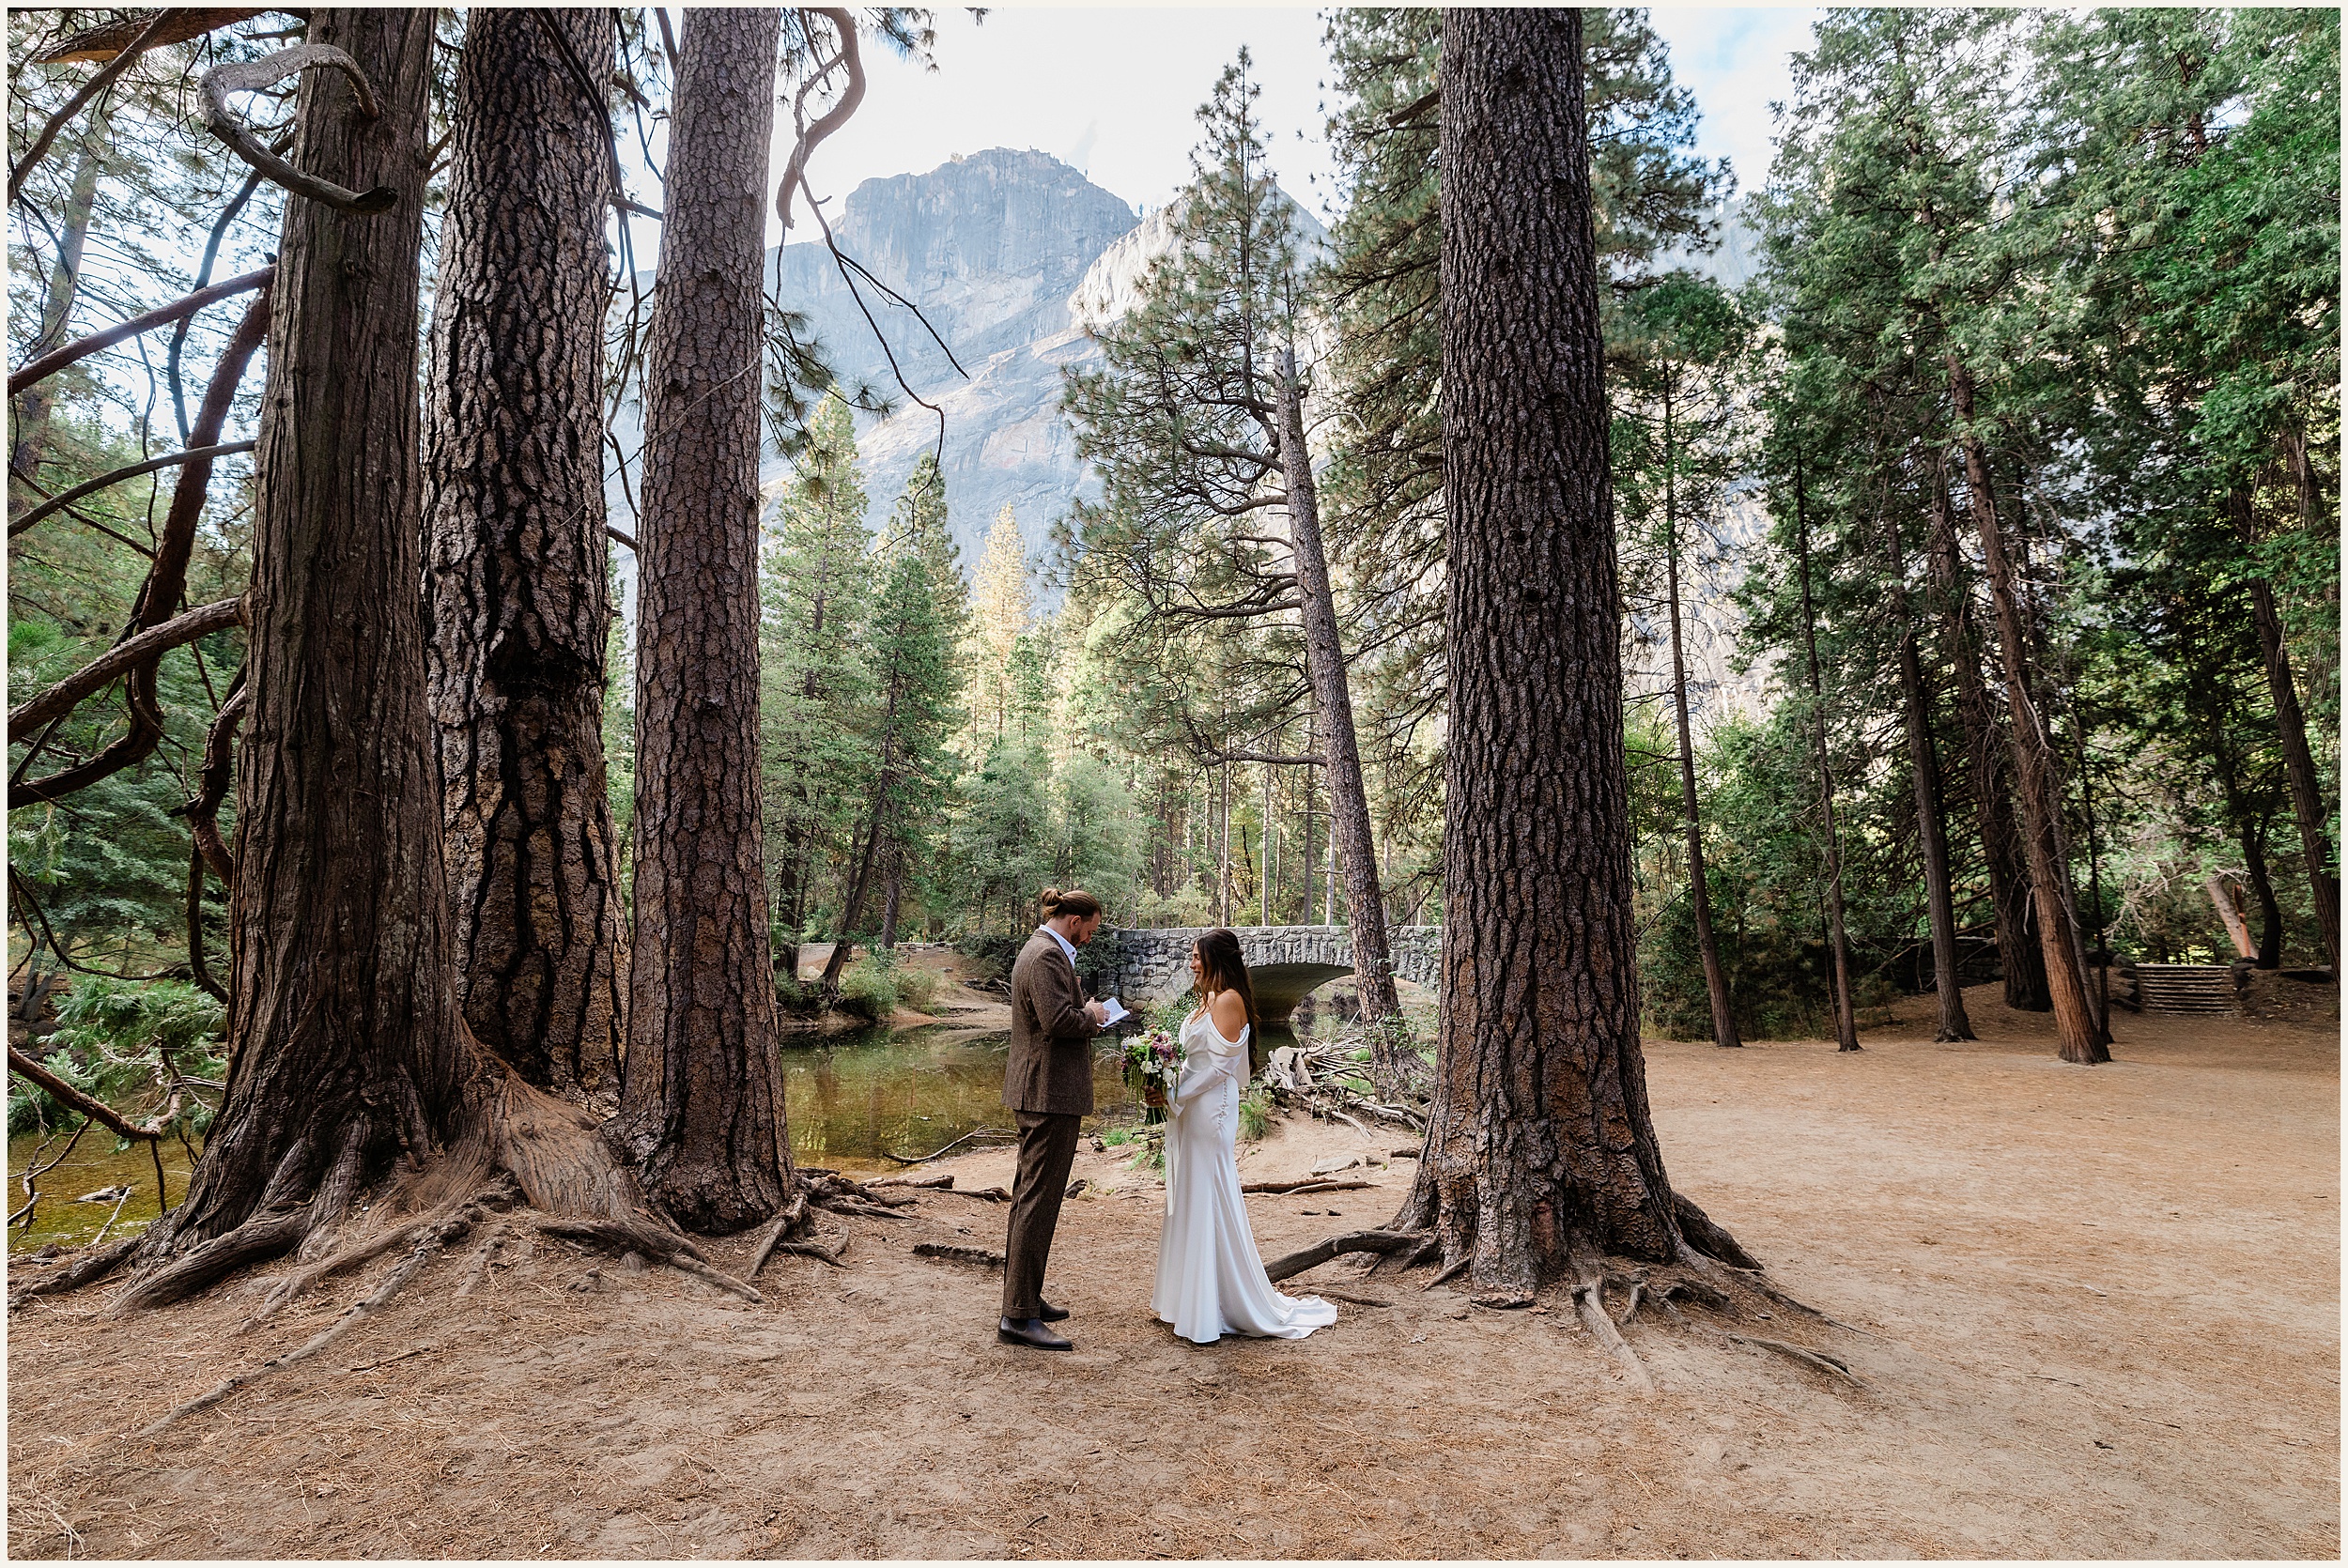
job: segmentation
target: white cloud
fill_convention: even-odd
[[[1693,91],[1701,116],[1697,149],[1705,158],[1729,157],[1741,192],[1757,191],[1766,181],[1773,151],[1774,123],[1770,104],[1791,100],[1790,54],[1810,48],[1812,24],[1823,13],[1814,8],[1657,7],[1650,11],[1651,24],[1669,46],[1674,78]]]
[[[810,161],[811,181],[826,196],[843,196],[866,178],[929,170],[952,156],[996,146],[1033,148],[1088,163],[1089,178],[1135,206],[1162,206],[1189,176],[1188,154],[1197,136],[1194,114],[1244,43],[1251,52],[1272,164],[1285,188],[1314,206],[1327,190],[1329,167],[1318,85],[1325,78],[1319,15],[1305,8],[993,8],[981,23],[960,8],[936,11],[936,71],[928,71],[868,44],[868,92],[856,116]],[[788,121],[779,129],[773,163],[779,170],[790,146]]]

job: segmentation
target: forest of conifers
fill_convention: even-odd
[[[1798,66],[1773,166],[1737,177],[1691,155],[1696,110],[1641,11],[1585,12],[1584,73],[1617,558],[1642,1008],[1652,1027],[1722,1040],[1838,1030],[1895,992],[1940,990],[1944,1035],[1967,1032],[1957,986],[2002,976],[2008,1001],[2062,1016],[2067,1048],[2103,1036],[2109,958],[2336,966],[2339,717],[2338,13],[2319,10],[1829,11]],[[1066,391],[1065,414],[1097,481],[1057,519],[1058,549],[1031,559],[1010,515],[964,561],[946,528],[957,501],[927,465],[871,528],[850,408],[919,389],[837,390],[783,298],[765,300],[761,441],[794,465],[761,499],[755,680],[762,898],[787,1007],[801,943],[957,940],[1026,931],[1039,885],[1089,886],[1122,926],[1442,920],[1446,777],[1445,538],[1438,251],[1439,12],[1332,11],[1327,125],[1344,178],[1328,243],[1305,246],[1255,118],[1246,58],[1210,85],[1170,253]],[[246,638],[234,606],[252,579],[264,290],[289,197],[277,176],[301,78],[203,79],[300,37],[290,16],[111,54],[57,48],[119,13],[11,13],[10,934],[17,995],[70,979],[85,1002],[199,1019],[224,984]],[[420,318],[425,650],[456,917],[471,963],[528,967],[479,912],[550,899],[567,926],[644,938],[635,821],[647,614],[619,613],[656,481],[613,432],[643,403],[657,322],[639,269],[657,192],[617,192],[598,273],[558,281],[601,325],[599,361],[488,366],[466,331],[513,239],[471,223],[456,115],[467,23],[443,12],[428,63]],[[576,112],[582,85],[610,133],[678,154],[676,44],[652,12],[517,30],[512,50],[560,48],[514,113]],[[469,469],[461,412],[487,386],[541,413],[598,476],[548,484],[542,513],[609,516],[609,554],[547,557],[554,529],[474,553],[460,530],[511,479]],[[609,940],[600,958],[548,957],[502,1028],[469,1006],[473,1032],[510,1055],[551,1010],[611,1038],[626,1004]],[[484,761],[487,732],[530,706],[603,756]],[[564,796],[556,870],[524,873],[498,849],[532,791]],[[784,82],[856,68],[824,23],[788,20]],[[44,355],[209,288],[208,303],[34,377]],[[919,52],[926,16],[889,10],[861,23],[869,45]],[[523,562],[555,586],[493,619],[475,612]],[[1712,257],[1726,224],[1738,229],[1752,275],[1730,284]],[[67,681],[140,634],[164,649]],[[574,177],[623,185],[617,157],[598,152]]]
[[[1802,59],[1776,163],[1731,208],[1732,176],[1688,155],[1695,109],[1638,11],[1590,12],[1588,78],[1620,554],[1645,1009],[1666,1030],[1707,1033],[1707,934],[1739,1032],[1763,1036],[1828,1026],[1834,884],[1857,1003],[1931,986],[1939,933],[1968,981],[2001,974],[2016,1003],[2048,1005],[2031,888],[2051,874],[2083,957],[2330,963],[2338,790],[2337,16],[2328,11],[1833,12]],[[759,690],[767,895],[778,945],[1020,931],[1043,883],[1092,887],[1123,925],[1345,921],[1354,888],[1339,874],[1321,723],[1276,476],[1278,346],[1302,344],[1305,420],[1385,918],[1441,920],[1444,520],[1436,410],[1434,12],[1333,12],[1330,127],[1349,185],[1326,250],[1300,251],[1237,69],[1207,103],[1175,254],[1066,403],[1101,491],[1069,505],[1058,556],[1028,560],[1005,517],[980,561],[958,561],[944,526],[954,501],[927,469],[871,531],[848,409],[821,385],[820,353],[773,356],[769,437],[797,452],[797,477],[765,498]],[[162,454],[249,436],[258,375],[206,399],[242,308],[232,300],[80,362],[11,403],[10,674],[21,701],[118,640],[171,508],[210,469],[182,575],[187,606],[234,598],[249,574],[249,455],[152,469],[55,504],[58,495]],[[120,743],[120,702],[94,699],[12,739],[11,920],[17,967],[202,976],[224,943],[222,888],[196,870],[206,735],[236,692],[240,633],[224,625],[163,654],[130,699],[138,760],[75,791],[46,782]],[[193,73],[269,48],[220,32],[157,53],[76,116],[12,195],[12,362],[264,263],[284,196],[201,128]],[[97,12],[13,17],[14,161],[87,72],[33,62]],[[634,714],[627,623],[614,620],[600,694],[614,828],[629,830]],[[618,28],[619,124],[663,117],[673,70],[640,13]],[[644,331],[613,254],[605,397],[637,395]],[[1755,275],[1730,288],[1704,266],[1726,211],[1748,231]]]

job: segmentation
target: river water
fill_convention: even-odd
[[[915,1160],[981,1129],[1014,1130],[1016,1120],[1001,1102],[1008,1034],[937,1024],[905,1030],[878,1026],[801,1043],[805,1037],[785,1040],[786,1107],[795,1161],[865,1176],[905,1168],[890,1156]],[[112,1221],[114,1236],[153,1221],[159,1211],[154,1161],[144,1144],[117,1151],[113,1134],[92,1128],[59,1163],[38,1179],[40,1195],[30,1221],[8,1231],[10,1253],[54,1242],[71,1247],[91,1241]],[[65,1152],[69,1137],[57,1137],[43,1150],[38,1134],[9,1139],[8,1213],[25,1203],[22,1178],[36,1152],[44,1162]],[[1104,1051],[1095,1068],[1095,1123],[1136,1111],[1115,1059]],[[162,1148],[164,1190],[174,1205],[184,1195],[190,1164],[186,1151],[175,1139]],[[128,1186],[117,1214],[114,1199],[82,1204],[84,1195]],[[1267,1029],[1267,1047],[1293,1041],[1286,1028]]]

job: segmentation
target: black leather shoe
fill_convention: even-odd
[[[1041,1322],[1053,1323],[1067,1320],[1071,1314],[1069,1309],[1053,1305],[1045,1301],[1042,1306],[1040,1315]]]
[[[1001,1343],[1026,1345],[1034,1348],[1056,1351],[1074,1350],[1072,1342],[1052,1330],[1040,1319],[1012,1319],[1005,1316],[999,1320],[997,1337]]]

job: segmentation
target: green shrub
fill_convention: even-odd
[[[119,1108],[162,1101],[158,1073],[163,1055],[184,1076],[220,1082],[226,1068],[219,1051],[226,1015],[221,1004],[196,987],[174,980],[138,982],[91,976],[79,977],[56,1006],[58,1026],[46,1041],[44,1066],[76,1089]],[[27,1082],[10,1078],[7,1122],[11,1135],[58,1126],[79,1115]],[[189,1130],[199,1134],[209,1129],[214,1107],[190,1095],[181,1111]]]
[[[956,950],[965,959],[971,978],[987,982],[1007,982],[1012,968],[1030,933],[1015,935],[993,932],[963,936],[955,944]]]
[[[890,953],[876,953],[848,970],[842,978],[839,1010],[876,1022],[885,1022],[901,1008],[925,1013],[936,1004],[938,985],[935,974],[905,965]]]
[[[1241,1100],[1239,1110],[1239,1135],[1243,1140],[1250,1142],[1259,1141],[1269,1130],[1272,1107],[1269,1092],[1259,1085],[1251,1089]]]

